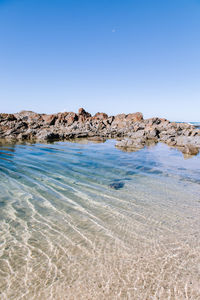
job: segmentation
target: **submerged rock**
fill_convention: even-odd
[[[122,182],[114,182],[110,184],[109,187],[111,187],[111,188],[116,190],[120,189],[124,187],[124,183]]]
[[[120,141],[119,140],[116,144],[116,147],[124,150],[130,151],[133,150],[131,151],[142,149],[145,145],[146,140],[144,138],[140,137],[139,138],[133,139],[124,139]]]
[[[190,144],[186,145],[185,145],[182,150],[181,150],[183,154],[193,155],[197,155],[199,153],[199,149],[196,147],[192,145],[188,145]]]

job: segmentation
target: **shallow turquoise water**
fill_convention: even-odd
[[[114,147],[115,141],[108,141],[101,144],[59,142],[54,144],[6,145],[0,147],[0,288],[2,299],[200,299],[199,281],[200,277],[200,155],[186,160],[179,151],[162,144],[133,153],[122,152]],[[113,185],[120,184],[118,189],[112,189]]]

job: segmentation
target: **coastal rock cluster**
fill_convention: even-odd
[[[142,113],[120,114],[113,116],[109,116],[104,113],[97,113],[93,116],[80,107],[78,113],[70,112],[65,112],[54,114],[40,114],[30,111],[23,111],[13,114],[0,113],[0,139],[25,141],[23,140],[36,141],[42,141],[63,140],[79,138],[85,138],[100,141],[106,140],[108,138],[113,138],[117,139],[116,146],[124,150],[131,151],[137,150],[142,148],[146,145],[159,142],[163,142],[171,146],[179,148],[184,154],[193,155],[198,154],[200,147],[200,130],[189,124],[185,123],[175,123],[162,118],[156,118],[144,119]]]

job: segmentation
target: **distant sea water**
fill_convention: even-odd
[[[200,122],[175,122],[178,123],[187,123],[192,125],[199,129],[200,127]]]
[[[193,125],[197,128],[200,128],[200,122],[189,122],[189,124]]]
[[[11,145],[5,144],[0,146],[0,300],[33,299],[40,300],[81,299],[188,299],[200,300],[200,155],[185,160],[182,153],[163,144],[129,153],[120,151],[114,147],[115,141],[109,140],[104,143],[98,144],[84,142],[80,143],[59,142],[52,144]]]

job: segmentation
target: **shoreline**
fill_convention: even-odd
[[[42,142],[65,141],[84,138],[93,141],[102,142],[108,139],[117,139],[116,147],[123,150],[130,151],[136,151],[141,149],[150,144],[155,144],[159,142],[163,142],[170,146],[178,148],[183,154],[190,155],[195,155],[199,153],[200,149],[200,130],[193,125],[188,123],[172,122],[166,119],[154,117],[155,118],[144,119],[142,113],[139,112],[127,114],[119,114],[115,116],[109,116],[104,113],[97,113],[93,116],[80,107],[78,113],[70,112],[66,112],[48,115],[49,114],[40,114],[30,111],[24,111],[13,114],[0,113],[0,140],[10,142]]]

